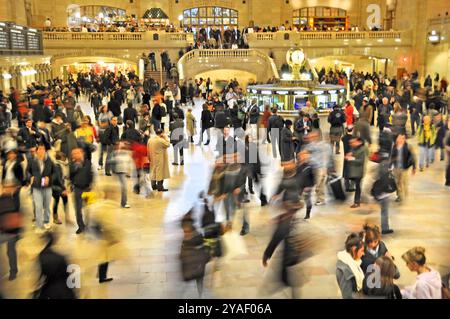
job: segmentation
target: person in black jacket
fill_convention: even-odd
[[[25,127],[21,128],[18,134],[18,139],[19,145],[23,146],[27,151],[31,148],[33,148],[37,146],[37,142],[40,135],[37,131],[33,126],[33,122],[30,118],[25,121]]]
[[[337,106],[335,106],[333,110],[329,115],[328,117],[328,121],[330,124],[330,132],[329,134],[330,138],[330,142],[332,145],[332,147],[335,146],[335,150],[336,154],[340,154],[340,141],[343,134],[343,127],[344,123],[346,123],[345,113]]]
[[[142,143],[142,134],[136,129],[135,128],[135,124],[133,121],[129,120],[125,122],[125,129],[122,134],[121,136],[121,140],[126,141],[131,144],[136,143]]]
[[[299,165],[297,167],[297,176],[299,185],[300,195],[303,195],[306,205],[306,214],[304,219],[310,219],[310,215],[312,208],[312,191],[315,184],[314,171],[312,167],[309,162],[310,154],[307,150],[302,150],[298,155],[298,161]]]
[[[105,175],[107,176],[111,176],[112,161],[114,149],[114,147],[119,140],[119,132],[118,121],[117,117],[113,117],[109,126],[105,131],[104,134],[104,144],[107,145],[107,153],[105,169]]]
[[[61,152],[57,152],[56,157],[56,162],[54,166],[54,172],[52,178],[53,183],[52,186],[52,196],[54,200],[53,205],[53,220],[55,224],[62,224],[58,216],[58,206],[61,198],[63,203],[66,217],[66,223],[68,218],[68,196],[66,186],[66,182],[64,172],[68,164],[66,158],[65,154]]]
[[[278,111],[277,108],[273,108],[272,111],[272,115],[269,117],[268,122],[268,127],[267,129],[270,135],[271,140],[272,144],[272,149],[273,157],[276,158],[280,148],[280,137],[281,131],[284,126],[284,121],[282,117],[277,114]]]
[[[363,231],[359,234],[364,240],[365,246],[365,250],[364,254],[361,258],[361,268],[366,275],[370,274],[373,270],[373,268],[369,270],[369,266],[373,266],[377,259],[385,256],[390,258],[393,260],[394,258],[389,252],[385,244],[381,239],[381,234],[378,226],[374,225],[365,224],[363,227]],[[396,266],[395,268],[394,278],[396,279],[400,278],[400,274]]]
[[[31,159],[28,168],[28,172],[31,179],[30,183],[32,188],[32,194],[35,211],[37,232],[42,232],[42,228],[50,229],[50,204],[52,193],[52,178],[54,171],[54,165],[47,153],[45,145],[41,144],[37,147],[36,153],[36,157]]]
[[[77,223],[79,227],[75,234],[81,234],[85,229],[85,225],[83,220],[82,211],[82,193],[91,189],[92,184],[93,180],[92,165],[90,161],[85,159],[84,151],[80,148],[77,148],[72,151],[72,160],[69,167],[70,175],[70,179],[73,189]]]
[[[175,113],[178,114],[178,118],[182,120],[183,120],[185,119],[185,115],[183,109],[181,108],[179,103],[176,103],[174,108],[172,109],[172,113],[175,114]]]
[[[135,126],[138,121],[138,114],[135,108],[133,108],[133,103],[129,101],[128,106],[124,111],[124,115],[123,119],[124,123],[128,123],[126,122],[131,121],[133,122],[133,127],[135,127]]]
[[[280,143],[280,150],[281,160],[282,162],[287,161],[293,160],[294,158],[294,140],[293,134],[291,130],[292,125],[292,121],[290,120],[286,120],[285,123],[285,127],[281,130]]]
[[[201,145],[203,141],[203,137],[205,130],[207,134],[207,140],[205,144],[203,145],[209,145],[210,141],[210,128],[214,127],[214,118],[208,108],[208,105],[205,103],[202,108],[201,119],[201,130],[200,139],[198,145]]]
[[[299,116],[295,121],[294,124],[294,135],[296,139],[295,140],[295,152],[298,154],[305,143],[305,142],[304,138],[312,131],[313,127],[313,125],[310,117],[307,113],[303,113],[303,111],[300,111]]]
[[[40,285],[34,293],[34,299],[76,299],[75,289],[68,286],[69,278],[68,266],[69,264],[64,256],[57,252],[52,248],[56,240],[55,234],[51,232],[47,232],[45,235],[46,245],[44,249],[39,253],[38,260],[40,272]]]
[[[50,133],[51,132],[47,129],[46,124],[44,121],[39,121],[37,124],[37,131],[39,134],[39,144],[44,144],[47,150],[51,150],[52,140]]]
[[[242,121],[239,117],[239,108],[237,104],[233,104],[235,105],[230,109],[230,114],[232,125],[234,129],[235,130],[242,127]]]
[[[21,213],[20,206],[20,188],[26,184],[26,182],[23,164],[24,160],[24,156],[18,153],[15,145],[10,148],[5,148],[6,158],[2,163],[2,180],[1,178],[2,186],[2,204],[5,200],[9,201],[9,205],[5,205],[1,207],[2,213]],[[9,278],[10,281],[15,280],[18,272],[16,245],[21,236],[20,237],[21,228],[7,233],[12,236],[7,242],[7,253],[10,271]],[[9,206],[12,211],[5,211],[6,207],[4,206]]]
[[[108,103],[108,110],[116,117],[122,116],[121,115],[121,105],[117,100],[113,99],[111,99]]]
[[[350,153],[351,152],[350,141],[354,137],[353,132],[353,126],[348,126],[342,139],[343,144],[344,154],[345,155]],[[355,191],[355,188],[352,182],[349,178],[348,169],[348,162],[344,155],[344,157],[343,168],[343,174],[345,190],[347,192],[351,192]]]
[[[96,92],[98,91],[96,90],[94,90],[93,94],[89,96],[91,106],[94,112],[95,118],[97,119],[100,111],[100,107],[102,104],[102,96]]]
[[[153,125],[155,131],[160,128],[161,128],[161,121],[163,113],[162,108],[159,103],[155,103],[152,109],[152,115],[151,117]]]
[[[230,120],[224,110],[222,104],[219,104],[216,108],[215,116],[214,120],[215,124],[215,127],[222,130],[228,125],[231,124],[230,121]]]
[[[35,99],[34,99],[32,100],[31,101],[31,108],[33,111],[33,121],[36,122],[42,121],[46,123],[51,123],[52,113],[49,108],[39,103],[39,100]]]

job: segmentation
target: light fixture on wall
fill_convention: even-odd
[[[436,30],[432,30],[432,31],[428,33],[428,39],[429,43],[433,44],[437,44],[439,43],[441,38],[440,39],[440,34]]]

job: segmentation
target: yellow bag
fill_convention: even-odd
[[[97,194],[94,192],[91,191],[87,192],[83,192],[81,197],[85,203],[86,205],[90,205],[94,204],[97,200]]]

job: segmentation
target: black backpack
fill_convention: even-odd
[[[161,108],[161,117],[163,117],[167,116],[167,114],[166,107],[160,106]]]

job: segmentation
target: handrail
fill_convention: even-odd
[[[269,63],[271,67],[272,74],[277,78],[279,78],[279,74],[275,63],[273,59],[266,54],[258,50],[252,49],[195,49],[184,54],[179,60],[177,64],[180,79],[184,79],[185,74],[184,69],[184,65],[188,62],[197,58],[200,59],[204,59],[215,58],[219,59],[224,58],[233,58],[240,62],[242,58],[257,57],[262,59]]]

